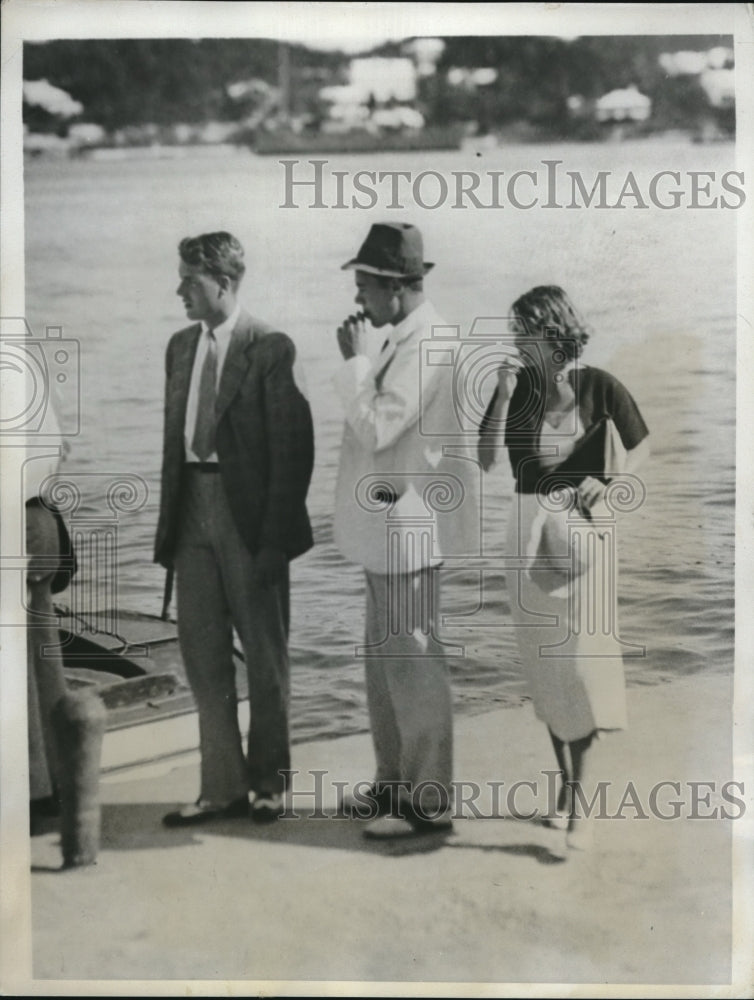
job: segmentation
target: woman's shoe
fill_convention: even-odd
[[[568,813],[557,811],[553,815],[542,817],[542,825],[548,828],[558,830],[567,830],[569,825],[569,820]]]
[[[570,821],[568,831],[566,837],[566,846],[573,850],[587,851],[591,849],[593,845],[594,832],[592,823],[589,819],[581,818],[575,818]]]

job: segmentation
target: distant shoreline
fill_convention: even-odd
[[[24,159],[29,162],[36,159],[59,158],[110,161],[139,158],[180,158],[188,156],[218,157],[234,153],[247,153],[257,156],[300,154],[348,154],[478,148],[484,150],[503,148],[508,144],[539,146],[554,142],[581,145],[639,142],[685,141],[691,144],[735,144],[736,136],[722,132],[706,132],[702,130],[672,129],[649,131],[606,129],[599,135],[554,135],[514,125],[485,135],[463,135],[463,128],[427,130],[427,135],[369,136],[369,143],[362,136],[326,134],[309,136],[290,134],[265,136],[258,149],[250,141],[233,139],[220,142],[174,142],[77,144],[52,136],[49,143],[24,147]]]

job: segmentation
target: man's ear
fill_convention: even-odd
[[[217,276],[216,280],[222,292],[227,292],[233,289],[232,282],[228,275],[221,274]]]

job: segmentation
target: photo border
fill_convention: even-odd
[[[737,448],[736,537],[736,649],[733,748],[734,778],[745,783],[747,815],[733,825],[733,980],[731,986],[697,987],[649,984],[624,985],[437,983],[303,983],[222,982],[223,994],[248,995],[249,990],[294,996],[410,996],[561,996],[564,988],[573,996],[652,996],[661,997],[740,996],[754,984],[754,893],[754,801],[753,734],[754,678],[751,665],[754,642],[754,532],[752,528],[752,455],[750,427],[754,426],[754,294],[754,188],[750,185],[754,159],[754,54],[751,4],[436,4],[360,3],[342,4],[142,2],[97,0],[6,0],[3,9],[1,114],[2,168],[0,175],[0,259],[2,315],[25,316],[21,55],[23,42],[62,38],[177,37],[271,37],[306,42],[318,37],[342,41],[367,34],[400,37],[417,34],[591,35],[729,33],[735,42],[737,123],[736,168],[746,173],[747,202],[738,214]],[[2,669],[0,673],[0,783],[3,805],[0,815],[0,883],[3,887],[0,921],[0,978],[3,993],[22,995],[175,995],[180,988],[202,996],[216,995],[217,984],[193,981],[35,981],[31,975],[30,850],[25,830],[28,810],[25,747],[25,651],[22,629],[5,627],[23,623],[22,610],[14,604],[12,588],[2,586]],[[17,470],[9,467],[5,448],[0,546],[5,552],[21,516],[12,488]]]

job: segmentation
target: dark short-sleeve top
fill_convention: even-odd
[[[608,419],[612,420],[627,451],[635,448],[649,433],[636,402],[619,380],[602,369],[582,365],[568,371],[568,378],[574,390],[580,419],[585,432],[569,457],[556,467],[544,466],[539,460],[539,440],[545,412],[545,396],[538,371],[532,368],[522,369],[513,392],[505,420],[504,438],[519,493],[547,492],[554,483],[570,482],[576,486],[587,474],[604,480],[604,435]],[[494,396],[482,421],[481,434],[490,423],[492,408],[495,402]]]

